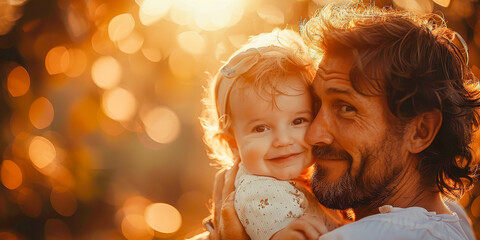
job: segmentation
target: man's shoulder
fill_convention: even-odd
[[[456,215],[446,215],[444,214],[438,215],[428,212],[421,208],[408,208],[406,209],[396,209],[392,212],[376,214],[362,219],[356,222],[351,223],[339,228],[320,237],[321,240],[338,239],[473,239],[470,235],[465,232],[463,227]]]

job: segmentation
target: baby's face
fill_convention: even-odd
[[[260,97],[256,91],[251,87],[232,89],[230,97],[230,106],[232,117],[232,125],[235,142],[231,145],[238,150],[241,160],[248,171],[256,175],[268,176],[283,180],[292,179],[300,175],[303,169],[312,165],[311,146],[306,143],[304,139],[305,134],[313,118],[312,113],[311,98],[308,87],[296,76],[290,75],[285,83],[280,84],[276,87],[283,93],[277,96],[273,104],[272,97],[268,95]]]

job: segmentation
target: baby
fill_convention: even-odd
[[[340,216],[333,211],[322,207],[313,199],[309,201],[307,197],[312,195],[301,186],[292,180],[307,172],[312,163],[311,146],[305,142],[304,136],[313,118],[311,98],[309,86],[315,74],[315,70],[301,39],[295,32],[288,30],[274,30],[273,32],[252,37],[247,44],[231,56],[227,63],[221,68],[211,83],[209,97],[204,100],[205,108],[202,119],[202,125],[205,131],[204,139],[210,150],[210,157],[219,160],[224,167],[240,160],[236,181],[235,208],[239,218],[250,238],[262,240],[281,238],[281,232],[291,221],[308,213],[323,219],[324,227],[329,231],[341,225]]]

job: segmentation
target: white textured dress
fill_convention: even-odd
[[[250,174],[241,163],[235,181],[236,192],[234,205],[239,218],[249,236],[253,240],[268,240],[278,231],[286,227],[290,222],[304,214],[308,206],[308,202],[303,193],[297,187],[297,183],[288,181],[283,181],[270,177],[258,176]]]

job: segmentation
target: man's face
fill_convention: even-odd
[[[306,141],[314,146],[313,153],[315,164],[315,172],[312,178],[312,190],[320,202],[329,208],[342,209],[362,207],[380,201],[390,195],[392,188],[391,184],[399,175],[407,157],[401,131],[398,126],[398,122],[388,109],[384,96],[365,96],[356,91],[352,86],[349,75],[352,64],[352,58],[350,54],[325,56],[319,66],[316,77],[313,83],[314,104],[317,114],[306,134]]]

